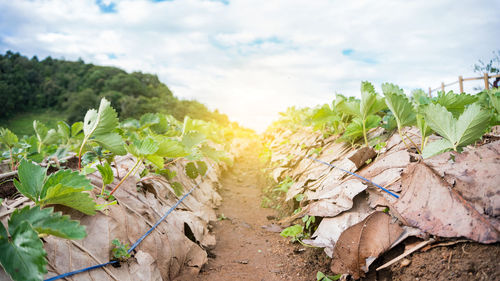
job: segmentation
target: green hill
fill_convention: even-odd
[[[139,72],[128,73],[116,67],[98,66],[86,63],[82,60],[70,61],[50,58],[50,56],[40,61],[36,56],[30,59],[18,53],[7,51],[5,55],[0,55],[0,96],[3,102],[3,109],[0,113],[0,126],[6,126],[18,134],[31,134],[31,123],[33,119],[43,119],[50,124],[50,120],[54,117],[58,120],[62,119],[71,122],[79,121],[89,108],[96,108],[101,98],[106,97],[117,111],[122,120],[130,117],[137,118],[145,113],[152,112],[168,113],[181,120],[187,115],[193,118],[209,121],[213,120],[223,124],[228,124],[229,120],[227,116],[216,111],[211,111],[202,103],[192,100],[184,100],[176,98],[168,87],[160,81],[156,75]]]

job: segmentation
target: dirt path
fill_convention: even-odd
[[[275,216],[275,210],[261,208],[261,189],[263,184],[261,168],[257,154],[250,151],[245,156],[236,159],[234,167],[225,173],[222,178],[220,192],[223,199],[222,205],[217,212],[219,216],[223,214],[228,219],[220,220],[215,223],[213,231],[217,240],[217,247],[211,251],[212,256],[196,280],[266,280],[315,280],[315,267],[307,264],[311,257],[305,250],[298,246],[289,244],[286,239],[275,233],[262,229],[263,225],[270,225],[273,221],[268,219],[268,216]]]

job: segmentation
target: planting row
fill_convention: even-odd
[[[396,86],[385,83],[382,87],[385,96],[377,95],[370,83],[362,83],[360,100],[337,95],[333,103],[318,108],[290,109],[267,132],[268,150],[263,155],[269,162],[270,175],[277,184],[269,188],[262,202],[264,206],[276,208],[289,215],[280,222],[288,227],[280,234],[305,245],[320,247],[332,258],[331,271],[336,274],[348,274],[357,279],[365,275],[377,257],[411,236],[427,239],[433,236],[453,238],[460,237],[484,243],[494,243],[500,241],[499,203],[498,186],[500,186],[499,164],[500,137],[498,133],[500,92],[496,90],[473,95],[448,93],[440,93],[436,98],[429,98],[418,90],[409,97]],[[355,173],[359,177],[345,172]]]
[[[7,186],[13,181],[15,189],[3,191],[3,201],[0,207],[0,263],[12,280],[41,280],[45,277],[114,259],[125,261],[127,270],[106,269],[88,273],[76,280],[96,279],[101,280],[169,280],[187,272],[185,267],[199,269],[206,260],[205,248],[215,245],[215,238],[208,234],[207,223],[215,218],[212,208],[221,202],[216,190],[217,180],[221,168],[231,164],[232,156],[227,152],[232,138],[235,134],[242,133],[214,123],[186,118],[183,123],[165,114],[145,114],[139,120],[129,119],[120,123],[115,111],[107,100],[103,99],[98,110],[92,109],[87,112],[83,121],[70,125],[60,121],[56,129],[49,129],[40,122],[34,121],[35,136],[19,138],[6,128],[0,128],[0,139],[3,149],[3,168],[10,172],[2,176],[2,185]],[[184,194],[197,185],[192,196],[180,205],[165,225],[161,225],[135,254],[134,259],[128,259],[127,247],[142,235],[169,208]],[[0,280],[10,279],[2,271]],[[82,240],[80,243],[64,239]]]

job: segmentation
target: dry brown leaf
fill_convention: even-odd
[[[424,231],[434,235],[446,237],[465,237],[483,243],[493,243],[500,240],[500,235],[499,230],[495,228],[495,222],[490,218],[481,214],[467,202],[464,198],[451,188],[450,184],[444,180],[425,164],[421,163],[410,164],[402,176],[403,192],[400,198],[394,205],[395,209],[406,221],[410,225],[419,228]]]
[[[346,273],[352,275],[353,279],[358,279],[364,276],[372,262],[381,254],[390,248],[392,244],[396,241],[403,232],[403,229],[396,223],[392,223],[392,217],[382,212],[375,212],[359,223],[349,228],[342,233],[335,246],[331,266],[332,273]]]
[[[465,151],[461,153],[451,152],[445,153],[425,160],[425,162],[449,183],[454,187],[452,188],[461,194],[478,212],[483,213],[491,217],[496,217],[500,215],[500,148],[500,141],[496,141],[477,148]]]

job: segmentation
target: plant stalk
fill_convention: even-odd
[[[131,174],[136,168],[143,159],[139,157],[135,164],[129,171],[115,187],[110,193],[108,196],[108,199],[121,185]]]
[[[367,138],[366,125],[365,126],[366,120],[363,120],[362,125],[363,125],[362,130],[363,128],[363,134],[366,148],[367,146],[368,148],[368,142]]]
[[[405,134],[405,135],[408,139],[414,146],[417,150],[418,153],[421,154],[422,154],[422,152],[418,147],[409,136]]]
[[[14,171],[15,169],[14,161],[13,158],[13,154],[12,147],[9,147],[10,156],[11,164],[11,171]]]

